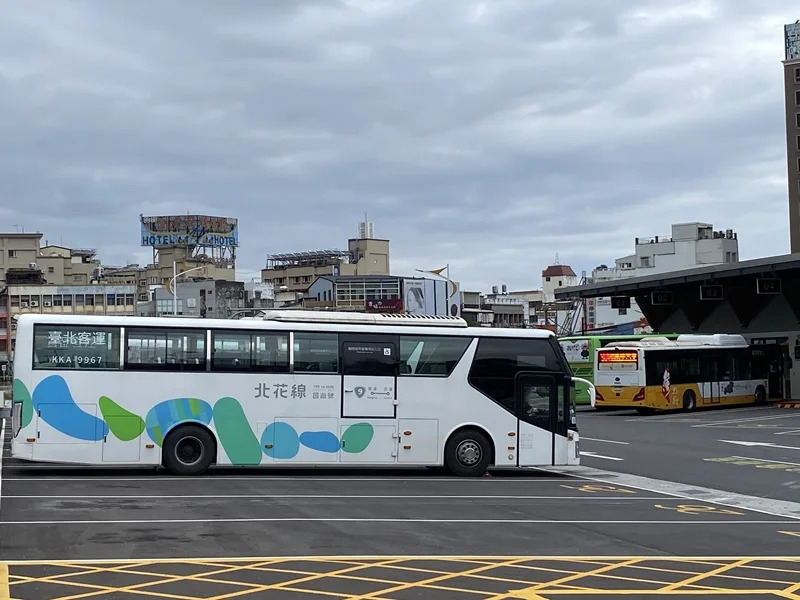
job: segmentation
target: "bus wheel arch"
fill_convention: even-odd
[[[757,385],[754,396],[756,406],[757,405],[763,405],[767,404],[767,395],[765,387],[762,385]]]
[[[194,422],[185,422],[172,428],[165,437],[162,447],[162,465],[175,475],[199,475],[203,473],[216,461],[217,453],[217,441],[214,435],[208,427],[200,423]]]
[[[475,425],[464,425],[451,432],[444,447],[444,466],[454,475],[464,477],[479,477],[484,475],[490,465],[494,464],[495,452],[494,441],[489,433],[482,427]]]
[[[683,409],[686,411],[694,411],[697,407],[697,402],[696,395],[692,389],[687,389],[683,395]]]

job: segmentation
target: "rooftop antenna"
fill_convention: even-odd
[[[555,265],[560,265],[559,259],[559,255],[560,254],[556,253],[555,258]]]

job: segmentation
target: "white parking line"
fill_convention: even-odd
[[[581,456],[585,456],[593,458],[597,458],[601,459],[617,461],[623,461],[624,459],[616,457],[609,456],[593,453],[595,452],[584,451],[580,451]]]
[[[586,437],[580,437],[581,441],[585,440],[598,442],[615,444],[624,445],[629,445],[629,442],[617,441]]]
[[[4,481],[25,482],[40,482],[47,481],[65,483],[84,481],[92,481],[104,484],[108,482],[179,482],[185,484],[193,482],[253,481],[269,485],[277,481],[320,482],[438,482],[447,482],[455,484],[464,483],[489,484],[498,482],[517,483],[569,482],[569,477],[505,477],[501,475],[483,478],[442,477],[428,477],[422,476],[413,478],[393,477],[341,477],[297,476],[273,476],[269,474],[269,467],[265,467],[261,476],[226,476],[222,474],[207,476],[190,477],[172,476],[153,477],[149,476],[137,477],[108,477],[101,475],[96,475],[92,477],[73,477],[67,474],[56,477],[6,477]]]
[[[693,501],[702,502],[796,520],[800,520],[800,503],[753,496],[676,482],[662,480],[625,473],[606,471],[590,467],[582,466],[578,467],[539,467],[542,472],[568,474],[577,478],[622,487],[627,487],[657,494],[662,494]]]
[[[737,456],[733,455],[732,458],[743,460],[762,462],[772,463],[784,465],[789,465],[800,466],[800,463],[788,461],[781,461],[750,457]]]
[[[779,419],[796,418],[800,417],[798,414],[785,414],[781,415],[777,415],[761,417],[749,417],[738,419],[732,419],[721,421],[716,421],[693,425],[691,426],[694,428],[715,427],[713,426],[724,425],[735,423],[756,422]]]
[[[234,523],[279,523],[284,522],[333,523],[338,522],[361,523],[386,523],[473,524],[536,524],[561,526],[565,524],[584,524],[605,525],[628,524],[655,525],[676,525],[681,524],[694,527],[698,524],[727,526],[753,524],[762,525],[777,524],[786,525],[792,522],[790,518],[778,519],[750,520],[726,519],[698,520],[679,519],[663,520],[612,520],[598,519],[594,520],[530,519],[439,519],[407,518],[351,518],[275,517],[273,518],[208,518],[186,519],[140,519],[106,520],[91,519],[69,520],[0,521],[0,527],[14,525],[30,526],[35,525],[74,525],[141,524]]]
[[[611,496],[596,496],[582,495],[578,496],[560,495],[451,495],[447,494],[433,495],[395,495],[391,494],[375,495],[303,494],[243,494],[221,495],[210,494],[188,495],[86,495],[7,495],[4,499],[30,499],[67,500],[144,499],[148,500],[201,499],[325,499],[386,499],[465,500],[578,500],[658,500],[667,501],[676,499],[663,496],[639,496],[633,497]]]
[[[800,434],[800,429],[794,429],[786,431],[776,432],[775,431],[774,435],[793,435]]]

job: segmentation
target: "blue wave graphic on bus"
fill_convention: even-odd
[[[75,401],[65,380],[61,376],[53,375],[41,381],[34,390],[32,397],[33,408],[38,412],[41,419],[60,432],[71,437],[87,441],[98,441],[104,438],[109,432],[108,425],[101,419],[81,408]],[[87,404],[86,408],[96,411],[96,406]]]
[[[217,418],[221,423],[215,429],[222,446],[234,463],[259,464],[264,455],[274,459],[283,460],[294,458],[302,446],[318,452],[333,453],[340,451],[356,454],[364,451],[372,441],[374,430],[371,424],[364,422],[352,424],[343,431],[340,439],[335,432],[318,430],[299,432],[289,423],[278,421],[269,424],[262,433],[260,449],[256,448],[257,441],[238,400],[230,396],[219,399],[215,408],[202,399],[188,397],[163,400],[149,410],[144,420],[144,429],[152,441],[161,447],[168,432],[177,425],[191,422],[209,425]],[[50,375],[37,385],[32,395],[32,404],[40,419],[58,431],[73,438],[94,442],[102,440],[110,433],[108,421],[96,416],[97,407],[93,404],[81,405],[74,399],[64,378],[59,375]],[[122,440],[136,442],[140,437],[135,430],[131,435],[127,426]],[[111,427],[112,434],[121,435],[122,427]],[[107,414],[107,419],[115,419],[115,414]],[[118,406],[107,398],[109,405]],[[21,389],[26,386],[19,382]]]

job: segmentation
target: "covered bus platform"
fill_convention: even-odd
[[[770,358],[769,398],[800,401],[800,253],[732,263],[714,265],[562,288],[555,291],[556,300],[578,300],[610,297],[613,308],[628,308],[633,298],[653,331],[661,333],[717,333],[742,334],[750,343],[764,345]]]

